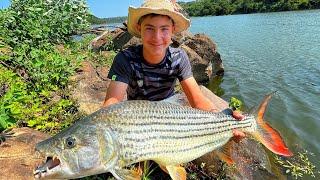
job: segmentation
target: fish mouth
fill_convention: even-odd
[[[34,169],[34,177],[37,179],[39,179],[47,176],[51,174],[57,167],[61,166],[61,162],[58,157],[54,156],[48,156],[47,158],[46,156],[46,161],[42,164],[39,167],[38,165],[35,171]]]

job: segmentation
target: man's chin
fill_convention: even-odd
[[[161,55],[164,55],[166,51],[167,48],[163,46],[152,46],[154,47],[150,48],[150,52],[155,55],[159,55],[157,56]]]

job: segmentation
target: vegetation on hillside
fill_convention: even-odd
[[[40,130],[53,131],[58,130],[70,124],[74,119],[77,110],[75,102],[70,99],[70,95],[68,91],[68,85],[69,77],[73,75],[80,62],[86,57],[78,53],[83,48],[79,43],[75,44],[72,40],[71,36],[88,29],[89,25],[87,21],[88,11],[86,1],[82,0],[77,1],[71,0],[53,1],[41,0],[37,1],[29,0],[12,0],[9,8],[0,10],[0,119],[0,131],[13,126],[26,126],[33,127]]]
[[[89,20],[89,23],[94,24],[106,24],[121,23],[125,21],[126,21],[127,17],[125,16],[116,17],[106,18],[99,18],[91,14],[89,16],[88,22]]]
[[[178,2],[186,11],[190,16],[198,16],[217,15],[238,14],[242,14],[264,12],[289,11],[294,10],[312,9],[316,9],[320,8],[320,0],[198,0],[190,2]]]

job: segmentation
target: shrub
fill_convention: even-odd
[[[74,72],[82,58],[70,50],[62,52],[57,48],[59,43],[63,49],[65,43],[71,43],[71,36],[81,31],[85,31],[90,25],[87,21],[88,9],[84,0],[62,0],[58,1],[46,0],[12,0],[9,8],[0,11],[0,74],[0,130],[13,126],[16,123],[30,126],[40,130],[54,131],[64,127],[71,123],[76,115],[77,108],[75,104],[69,97],[67,87],[69,78]]]
[[[27,96],[27,85],[18,75],[11,71],[0,65],[0,121],[0,130],[6,129],[7,128],[13,126],[17,119],[25,119],[27,115],[27,113],[22,110],[27,109],[28,103],[31,99]]]
[[[3,28],[0,32],[0,36],[5,37],[8,44],[12,47],[20,46],[21,43],[29,45],[31,47],[40,47],[49,43],[53,44],[60,43],[64,43],[70,40],[71,35],[73,35],[88,28],[90,24],[87,22],[88,14],[88,9],[84,0],[63,0],[59,1],[47,0],[40,0],[36,1],[32,0],[12,0],[11,5],[8,9],[1,12],[0,19],[0,23]]]

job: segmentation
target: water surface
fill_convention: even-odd
[[[228,101],[231,96],[235,96],[244,101],[247,108],[258,106],[264,95],[274,91],[277,91],[270,104],[265,117],[272,126],[279,130],[287,143],[293,150],[298,145],[316,155],[312,157],[312,161],[320,170],[320,10],[312,10],[310,11],[298,11],[256,14],[203,17],[192,18],[192,23],[191,32],[196,33],[204,33],[210,36],[218,45],[218,50],[221,54],[225,68],[225,73],[221,87],[224,92],[222,97]]]

